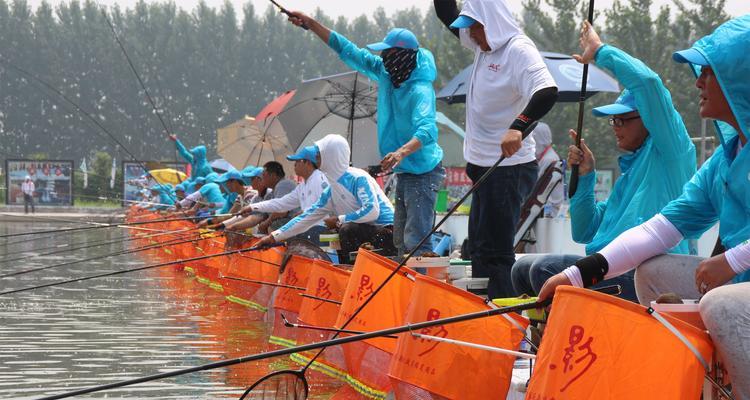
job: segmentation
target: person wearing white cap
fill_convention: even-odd
[[[23,194],[24,198],[24,204],[25,214],[28,214],[28,209],[30,205],[32,214],[35,213],[33,196],[35,191],[35,185],[33,181],[29,175],[26,175],[24,181],[21,186],[21,190]]]
[[[469,238],[473,275],[477,277],[489,277],[488,298],[511,297],[515,294],[509,277],[514,260],[514,238],[522,204],[531,192],[537,179],[538,166],[535,157],[535,144],[532,136],[522,140],[522,133],[529,125],[543,117],[554,105],[557,99],[557,87],[534,43],[520,29],[504,0],[466,0],[460,13],[455,0],[433,0],[437,16],[460,40],[463,45],[474,52],[474,62],[468,84],[466,100],[466,133],[464,143],[464,157],[467,162],[466,173],[474,183],[502,156],[506,158],[473,194],[469,220]]]

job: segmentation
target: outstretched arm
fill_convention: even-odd
[[[457,5],[456,0],[434,0],[434,6],[438,17],[443,24],[458,38],[459,36],[459,30],[455,28],[451,28],[450,26],[455,19],[460,15],[460,12]]]

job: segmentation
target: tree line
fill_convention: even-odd
[[[203,3],[188,11],[171,2],[148,3],[142,0],[132,8],[102,7],[95,2],[73,0],[53,6],[46,2],[33,9],[26,0],[0,1],[0,159],[41,153],[53,158],[80,160],[102,150],[120,160],[131,158],[128,151],[140,159],[176,159],[174,147],[166,138],[168,132],[176,132],[188,145],[204,143],[215,156],[215,130],[247,115],[254,115],[274,97],[308,79],[347,71],[346,67],[312,34],[290,25],[272,6],[258,11],[249,1],[238,11],[228,2],[216,9]],[[615,45],[638,57],[662,76],[693,137],[700,131],[694,80],[686,67],[672,63],[671,52],[686,47],[729,17],[724,10],[725,0],[677,0],[653,13],[651,0],[616,1],[610,9],[598,9],[595,24],[604,41]],[[440,23],[432,9],[407,8],[388,15],[383,9],[351,19],[330,17],[318,8],[312,15],[360,45],[380,40],[391,27],[408,27],[435,56],[439,71],[438,88],[471,62],[473,57]],[[579,0],[526,0],[520,19],[525,30],[541,50],[571,54],[577,51],[578,30],[588,2]],[[597,157],[598,165],[615,166],[617,154],[611,132],[604,119],[596,119],[587,114],[584,134]],[[564,155],[568,144],[567,129],[576,126],[577,104],[558,104],[545,119],[550,124],[558,151]],[[105,11],[168,127],[164,130],[138,82],[105,19]],[[129,150],[125,152],[88,119],[30,74],[46,82],[85,109]],[[463,124],[463,106],[439,104],[439,108],[457,122]],[[616,94],[599,94],[587,102],[587,108],[613,101]]]

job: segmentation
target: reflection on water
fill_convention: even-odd
[[[163,372],[269,350],[268,341],[270,330],[260,313],[226,301],[223,295],[199,283],[193,278],[167,267],[8,295],[0,297],[0,398],[31,398]],[[193,398],[238,397],[247,386],[271,370],[299,367],[286,357],[237,365],[93,394],[88,397],[143,398]],[[0,291],[9,290],[142,265],[150,262],[145,256],[125,255],[0,279]],[[109,228],[54,235],[24,236],[8,239],[0,238],[0,260],[15,259],[33,254],[19,252],[45,248],[40,253],[50,252],[50,248],[64,244],[74,248],[123,236],[123,232]],[[116,252],[127,247],[127,243],[117,243],[46,256],[0,263],[0,275],[13,272]],[[328,398],[338,385],[317,374],[308,374],[313,398]],[[53,229],[62,225],[1,223],[0,235],[40,229]]]

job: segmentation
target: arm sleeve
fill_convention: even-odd
[[[438,139],[438,132],[435,113],[436,107],[434,90],[431,86],[425,85],[420,85],[418,89],[412,95],[414,100],[411,109],[411,114],[412,126],[417,127],[413,137],[418,139],[422,146],[426,146],[436,143]]]
[[[254,211],[266,213],[272,213],[287,212],[300,207],[299,195],[299,191],[302,190],[302,186],[298,186],[295,190],[279,198],[260,202],[252,205]]]
[[[454,36],[459,37],[459,29],[449,27],[453,22],[460,14],[458,7],[455,0],[433,0],[433,2],[438,18],[450,31]]]
[[[332,30],[330,35],[328,44],[339,56],[342,61],[350,67],[364,74],[373,80],[378,81],[380,74],[384,69],[382,58],[369,52],[370,51],[358,47],[342,35]]]
[[[185,147],[178,138],[176,141],[175,139],[175,144],[178,152],[187,162],[191,164],[194,162],[194,158],[192,154]]]
[[[197,191],[187,196],[182,200],[179,202],[180,206],[184,208],[190,206],[194,203],[198,202],[202,199],[202,195],[200,191]]]
[[[323,193],[318,201],[312,206],[280,228],[271,234],[277,241],[282,241],[307,231],[311,227],[324,218],[332,212],[331,199],[331,190],[329,186]]]
[[[645,223],[625,231],[601,250],[598,254],[604,257],[608,266],[604,279],[609,279],[623,274],[634,269],[647,260],[657,255],[663,254],[680,243],[684,238],[673,224],[661,214],[657,214]],[[583,287],[583,280],[578,266],[571,266],[563,272],[575,286]]]
[[[356,181],[356,196],[360,205],[360,208],[356,210],[339,217],[340,221],[343,223],[349,222],[362,223],[368,223],[377,220],[380,212],[378,200],[377,196],[375,195],[376,191],[370,186],[370,183],[365,176],[359,176]]]
[[[618,81],[633,94],[638,110],[646,110],[639,113],[643,122],[647,128],[656,148],[666,159],[672,159],[684,156],[691,148],[692,144],[682,119],[674,107],[670,93],[664,85],[660,77],[640,60],[611,45],[603,45],[597,52],[595,59],[597,65],[611,71]]]
[[[745,242],[725,252],[725,256],[730,266],[735,273],[739,274],[750,269],[750,242]]]
[[[600,202],[596,203],[594,189],[596,178],[596,171],[593,172],[579,177],[579,184],[578,189],[575,194],[570,200],[571,227],[573,240],[578,243],[588,243],[592,241],[595,234],[598,230],[607,207],[607,201]]]

